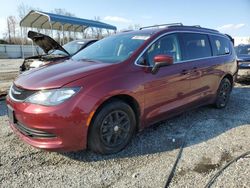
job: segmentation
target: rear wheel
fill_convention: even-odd
[[[217,97],[215,103],[215,107],[220,109],[221,108],[227,107],[226,106],[229,100],[232,89],[232,85],[230,81],[228,80],[230,79],[224,78],[221,82],[219,88],[217,92]]]
[[[88,147],[93,151],[98,153],[107,154],[115,153],[119,151],[125,147],[129,142],[136,128],[136,120],[135,115],[131,107],[127,104],[121,101],[115,100],[110,102],[103,107],[95,116],[91,124],[88,139]]]

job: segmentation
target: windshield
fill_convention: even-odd
[[[72,59],[76,60],[87,59],[105,62],[110,63],[117,63],[125,60],[132,55],[132,53],[144,43],[150,36],[149,34],[136,35],[127,33],[127,34],[116,35],[105,38],[93,44],[87,48],[84,49],[75,55],[74,55]]]
[[[246,45],[242,46],[238,46],[235,48],[237,55],[250,55],[250,45]]]
[[[62,46],[70,55],[74,55],[85,43],[84,41],[72,41]],[[57,55],[63,55],[67,56],[69,55],[64,52],[60,50],[56,50],[54,51],[50,54]]]

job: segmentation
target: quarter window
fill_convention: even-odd
[[[211,36],[211,41],[213,49],[213,54],[216,56],[225,55],[230,53],[230,44],[229,40],[223,37],[215,36]]]
[[[183,59],[186,60],[197,59],[201,58],[208,57],[212,56],[211,48],[209,42],[208,36],[204,34],[184,33],[182,35],[181,33],[183,43],[183,47],[184,55]]]

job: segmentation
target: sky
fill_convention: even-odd
[[[209,28],[216,29],[224,33],[227,33],[233,36],[250,36],[250,0],[143,0],[95,0],[74,0],[70,1],[66,0],[10,0],[6,1],[2,1],[0,8],[0,38],[2,38],[7,29],[6,24],[6,18],[9,16],[14,16],[18,17],[18,6],[23,3],[25,5],[47,12],[49,12],[56,8],[61,8],[76,15],[78,17],[88,19],[93,19],[98,16],[101,20],[100,21],[117,26],[118,30],[128,29],[132,25],[138,24],[141,26],[145,26],[158,24],[182,22],[185,25],[198,25]]]

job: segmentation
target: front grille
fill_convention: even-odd
[[[11,88],[10,89],[10,94],[11,98],[15,99],[13,100],[21,101],[25,100],[27,98],[36,92],[38,92],[33,90],[28,90],[20,88],[19,88],[13,84]]]
[[[25,126],[19,122],[18,122],[14,124],[14,127],[20,132],[25,135],[29,137],[36,138],[52,138],[57,137],[54,134],[45,132],[43,131],[38,130],[29,128]]]

